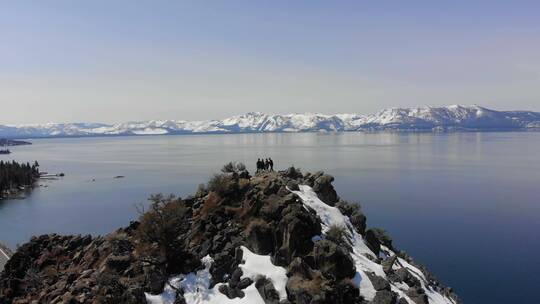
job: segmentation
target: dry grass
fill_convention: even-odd
[[[202,219],[206,219],[214,212],[218,209],[218,204],[221,199],[219,195],[218,194],[214,192],[210,192],[200,209],[198,213],[199,217]]]

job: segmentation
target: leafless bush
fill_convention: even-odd
[[[222,167],[221,171],[224,173],[238,173],[246,170],[246,165],[240,162],[229,162]]]
[[[327,239],[339,245],[346,246],[348,245],[347,231],[345,227],[337,225],[331,225],[325,235],[326,239]]]

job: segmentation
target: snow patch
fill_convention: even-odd
[[[243,290],[246,295],[242,298],[231,299],[219,292],[219,288],[223,283],[216,284],[213,288],[209,288],[211,277],[209,270],[214,260],[210,256],[206,256],[201,261],[205,268],[194,273],[184,274],[170,278],[164,289],[163,293],[156,295],[145,293],[146,300],[148,304],[173,304],[176,298],[176,290],[180,289],[184,290],[184,297],[187,304],[201,304],[205,303],[212,304],[228,303],[233,304],[265,304],[258,291],[253,283]],[[259,277],[263,276],[270,280],[280,295],[280,300],[287,299],[286,289],[285,288],[287,281],[286,270],[282,267],[276,266],[271,263],[270,256],[258,255],[252,252],[247,248],[242,245],[243,257],[244,263],[239,265],[243,272],[242,278],[250,278],[255,282]]]
[[[136,130],[132,131],[133,134],[140,135],[153,135],[168,134],[168,131],[164,129],[158,128],[145,128],[141,130]]]
[[[273,265],[269,255],[258,255],[252,252],[244,246],[242,246],[244,264],[239,265],[243,272],[242,278],[247,277],[251,278],[255,282],[259,276],[263,276],[272,281],[273,285],[280,296],[280,300],[287,300],[286,285],[288,279],[286,273],[287,272],[285,268]]]

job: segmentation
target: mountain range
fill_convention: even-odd
[[[385,109],[374,114],[365,115],[357,114],[339,114],[329,115],[313,113],[295,114],[266,114],[258,112],[252,112],[219,120],[192,121],[178,120],[155,120],[112,124],[92,123],[57,123],[14,125],[0,125],[0,137],[5,138],[71,137],[92,136],[137,135],[217,133],[252,133],[275,132],[330,132],[353,131],[474,131],[501,130],[540,130],[540,112],[524,111],[498,111],[475,105],[471,106],[453,105],[441,107],[394,108]]]

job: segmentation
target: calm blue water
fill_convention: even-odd
[[[540,238],[540,133],[374,134],[350,133],[332,134],[260,134],[54,139],[32,140],[33,145],[14,147],[12,155],[0,157],[22,161],[39,160],[43,171],[67,173],[62,180],[41,183],[49,186],[35,189],[26,199],[0,202],[0,239],[13,247],[28,240],[31,235],[55,232],[66,233],[106,233],[128,223],[137,217],[136,204],[143,203],[150,194],[159,192],[172,193],[184,196],[192,192],[225,162],[231,160],[243,161],[252,169],[256,158],[272,156],[278,169],[293,165],[310,170],[323,169],[335,176],[338,193],[347,200],[360,202],[368,218],[368,225],[386,228],[399,246],[424,264],[444,282],[457,290],[466,303],[540,303],[536,280],[540,267]],[[113,179],[118,175],[125,175],[124,179]]]

